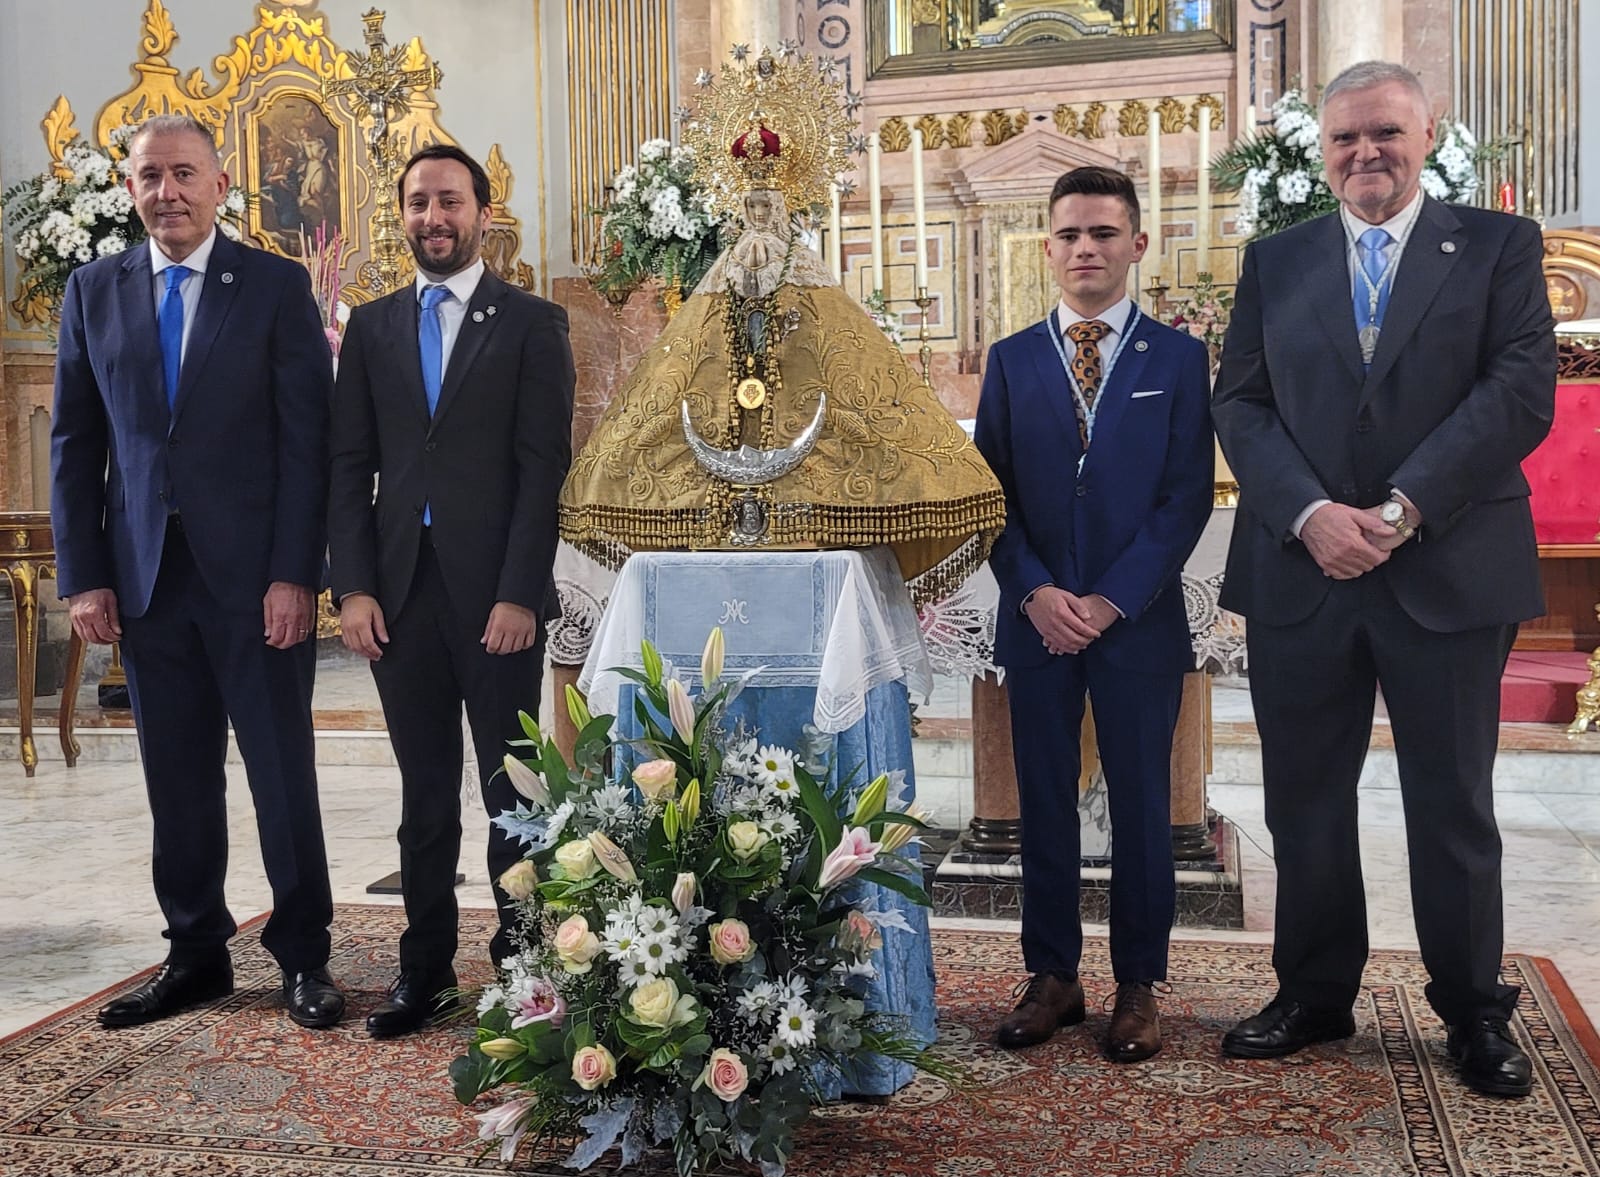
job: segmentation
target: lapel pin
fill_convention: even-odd
[[[493,305],[489,305],[486,309],[488,315],[491,316],[495,315],[497,308]]]
[[[1136,352],[1144,352],[1148,350],[1148,342],[1144,340],[1137,340],[1134,345]]]
[[[1456,250],[1456,244],[1452,241],[1443,241],[1440,246],[1441,252],[1448,254],[1453,254]]]
[[[234,280],[234,275],[230,272],[223,272],[220,277],[220,281],[224,284],[231,284]]]
[[[474,322],[478,323],[482,323],[485,318],[484,312],[480,310],[481,311],[475,311],[472,316]]]

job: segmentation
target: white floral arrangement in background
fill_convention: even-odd
[[[863,307],[873,321],[891,342],[898,347],[903,346],[904,340],[903,326],[900,314],[888,309],[884,292],[875,290],[866,295],[862,302]]]
[[[600,255],[589,279],[599,292],[631,291],[652,277],[677,290],[693,290],[719,253],[723,222],[712,213],[710,194],[694,182],[694,152],[661,138],[642,143],[636,162],[620,168],[609,186],[609,202],[595,211],[602,216]]]
[[[121,164],[134,125],[113,129],[110,147],[101,147],[78,139],[66,146],[59,164],[8,189],[1,198],[16,254],[22,265],[21,282],[27,293],[44,297],[53,312],[58,310],[71,272],[82,264],[121,252],[147,237],[127,188]],[[221,229],[236,240],[240,235],[238,226],[249,201],[244,191],[230,186],[219,209]]]
[[[1220,190],[1239,192],[1236,228],[1252,239],[1264,237],[1334,210],[1338,204],[1325,179],[1317,112],[1299,89],[1286,91],[1272,107],[1273,124],[1250,137],[1242,138],[1213,161],[1213,173]],[[1435,126],[1435,148],[1426,161],[1420,179],[1421,189],[1434,199],[1452,203],[1471,203],[1480,191],[1478,165],[1504,156],[1503,144],[1481,144],[1465,125],[1445,116]]]

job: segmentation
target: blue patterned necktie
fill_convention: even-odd
[[[1354,284],[1353,299],[1355,320],[1362,343],[1364,362],[1370,366],[1372,353],[1376,348],[1377,336],[1383,322],[1392,290],[1392,271],[1386,282],[1384,250],[1394,241],[1387,231],[1377,226],[1364,231],[1357,243],[1359,261],[1364,277],[1359,276]]]
[[[193,271],[183,265],[172,265],[165,270],[165,288],[158,315],[159,334],[166,393],[170,411],[175,408],[180,376],[184,325],[183,282]]]
[[[422,377],[430,417],[436,412],[442,388],[443,358],[442,324],[439,306],[451,294],[444,285],[428,285],[423,288],[421,295],[418,332]],[[431,504],[424,504],[423,526],[431,526]]]

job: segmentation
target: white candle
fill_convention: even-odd
[[[828,256],[830,272],[836,282],[842,281],[842,231],[840,189],[836,182],[830,185],[830,210]]]
[[[881,156],[879,137],[874,131],[868,138],[868,165],[869,219],[871,239],[871,278],[873,291],[884,290],[883,275],[883,231],[880,184]]]
[[[1211,113],[1210,107],[1200,107],[1198,115],[1197,229],[1196,233],[1197,255],[1196,265],[1199,273],[1210,273],[1211,207],[1210,149]]]
[[[1244,122],[1241,131],[1242,137],[1249,138],[1255,134],[1257,123],[1256,106],[1252,103],[1245,108]]]
[[[1152,280],[1160,281],[1162,267],[1161,248],[1160,159],[1160,127],[1158,113],[1151,110],[1148,129],[1148,201],[1147,220],[1148,246],[1146,254],[1148,272]]]
[[[913,183],[913,208],[915,227],[915,245],[916,251],[914,273],[916,286],[919,291],[928,287],[927,258],[927,228],[925,204],[923,149],[923,132],[913,128],[911,142],[912,175]]]

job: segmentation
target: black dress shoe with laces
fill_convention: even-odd
[[[454,971],[447,970],[441,973],[403,972],[390,988],[388,999],[373,1010],[366,1022],[368,1033],[375,1038],[390,1038],[410,1033],[420,1029],[436,1017],[452,1011],[458,1004],[453,992],[458,985]]]
[[[199,964],[167,961],[152,976],[130,992],[114,1000],[99,1011],[97,1017],[100,1025],[107,1028],[119,1028],[144,1024],[167,1017],[189,1007],[231,995],[234,985],[231,963],[225,957],[218,961]]]
[[[1222,1041],[1222,1053],[1237,1058],[1274,1058],[1286,1056],[1312,1044],[1347,1038],[1355,1033],[1354,1017],[1349,1009],[1311,1007],[1299,1002],[1277,998],[1258,1014],[1243,1020],[1225,1034]]]
[[[1531,1064],[1529,1058],[1515,1042],[1506,1019],[1501,1017],[1482,1017],[1451,1026],[1446,1044],[1450,1055],[1457,1062],[1459,1077],[1466,1086],[1481,1093],[1516,1098],[1526,1097],[1531,1092]]]
[[[345,996],[331,977],[325,966],[314,970],[283,974],[283,993],[289,1017],[299,1025],[310,1028],[325,1028],[336,1025],[345,1010]]]

